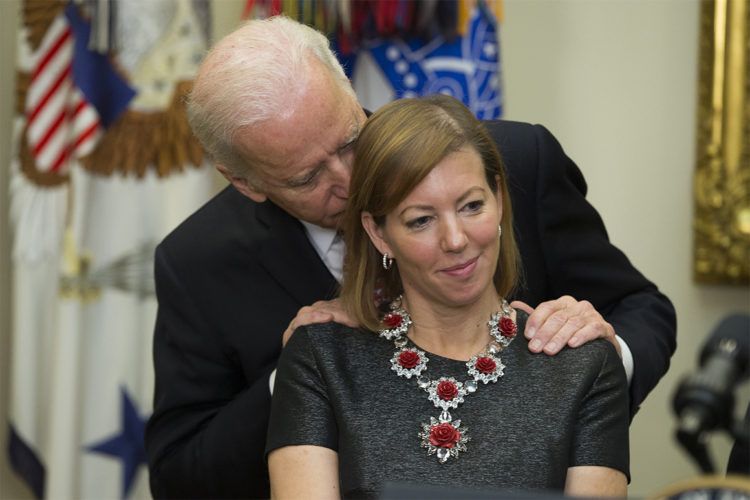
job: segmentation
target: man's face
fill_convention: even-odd
[[[247,196],[256,201],[263,201],[267,198],[296,218],[327,228],[336,228],[345,208],[348,195],[354,143],[366,118],[356,99],[339,87],[326,72],[315,65],[308,83],[302,92],[289,97],[291,113],[241,129],[236,140],[239,148],[252,170],[252,185],[232,177],[233,184]]]

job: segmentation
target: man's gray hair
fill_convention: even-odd
[[[292,112],[289,96],[299,92],[306,85],[311,69],[311,56],[318,60],[349,95],[356,96],[340,64],[331,49],[327,38],[316,30],[283,16],[276,16],[263,20],[250,20],[222,39],[209,51],[201,65],[187,103],[187,109],[190,126],[211,159],[239,175],[249,174],[245,161],[234,145],[235,136],[240,129],[277,117],[284,117]]]

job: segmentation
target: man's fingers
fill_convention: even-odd
[[[299,310],[297,315],[289,324],[282,336],[282,347],[285,346],[292,334],[298,327],[313,324],[326,323],[334,320],[334,316],[332,313],[325,311],[315,310],[307,306]]]
[[[549,355],[555,355],[568,343],[570,339],[586,325],[585,320],[579,316],[565,316],[564,312],[558,312],[547,321],[540,331],[539,337],[543,338],[549,336],[550,340],[543,346],[543,351]],[[551,326],[549,330],[546,329]]]
[[[539,352],[557,330],[564,324],[567,319],[567,315],[562,313],[569,307],[576,304],[576,300],[569,296],[564,296],[558,299],[541,303],[530,314],[525,331],[525,336],[529,339],[535,339],[539,342],[530,342],[530,348],[535,352]],[[551,319],[552,323],[547,324]]]
[[[340,299],[335,299],[327,301],[319,301],[310,306],[313,310],[330,314],[330,317],[325,321],[333,321],[355,328],[359,326],[357,322],[347,314],[342,305]],[[320,321],[313,321],[316,323]]]
[[[534,335],[530,342],[529,347],[533,352],[541,352],[543,349],[546,354],[556,354],[583,324],[577,317],[569,317],[564,310],[558,310],[549,316]]]
[[[539,305],[530,316],[527,324],[526,335],[530,340],[529,349],[536,353],[543,352],[548,355],[556,355],[564,346],[577,347],[597,338],[605,338],[614,344],[620,355],[620,346],[616,339],[613,327],[602,318],[589,301],[576,301],[573,297],[564,296],[556,300],[546,302]]]
[[[517,300],[510,303],[510,306],[516,309],[519,309],[525,312],[530,315],[534,312],[534,308],[533,308],[524,302],[519,300]]]
[[[335,299],[328,301],[319,301],[300,309],[295,317],[289,324],[282,336],[282,346],[285,346],[295,329],[305,325],[325,323],[334,321],[351,327],[356,328],[358,325],[344,310],[339,299]]]
[[[588,324],[582,328],[567,342],[570,347],[578,347],[592,340],[599,338],[604,338],[613,344],[619,356],[622,357],[621,347],[619,343],[616,339],[616,335],[612,326],[601,318],[600,321],[595,321]]]

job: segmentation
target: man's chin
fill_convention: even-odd
[[[340,229],[340,225],[343,219],[343,211],[333,216],[328,217],[325,221],[323,221],[325,225],[321,226],[328,229],[332,229],[336,230]]]

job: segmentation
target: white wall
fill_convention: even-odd
[[[695,474],[696,470],[672,439],[674,423],[669,403],[679,380],[696,366],[696,356],[705,337],[720,318],[732,311],[750,311],[750,293],[747,288],[695,285],[691,279],[692,229],[692,176],[695,158],[696,81],[699,7],[697,0],[619,0],[613,1],[579,0],[505,0],[506,15],[501,34],[507,118],[542,123],[552,131],[583,172],[589,184],[589,198],[602,214],[613,242],[626,252],[632,262],[673,300],[678,314],[678,347],[669,373],[646,401],[631,427],[631,496],[643,496],[677,480]],[[717,438],[714,457],[725,465],[728,452],[727,440]]]

